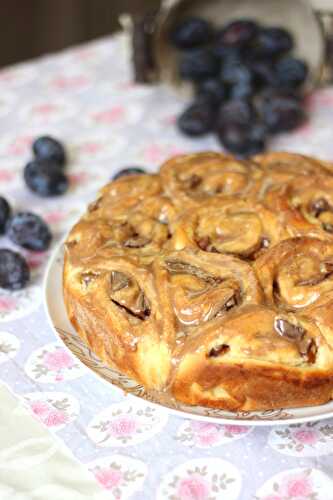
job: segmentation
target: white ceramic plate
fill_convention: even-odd
[[[325,405],[293,409],[282,409],[257,412],[241,412],[233,413],[221,410],[183,404],[173,400],[165,402],[156,392],[152,393],[148,391],[141,385],[102,362],[87,346],[79,337],[70,323],[67,316],[63,300],[62,287],[63,245],[60,245],[51,257],[46,275],[44,287],[44,296],[47,314],[51,325],[71,352],[84,364],[109,385],[110,389],[117,388],[145,401],[152,405],[162,406],[172,413],[181,417],[197,419],[217,423],[237,424],[264,425],[289,424],[326,419],[333,416],[333,401]]]

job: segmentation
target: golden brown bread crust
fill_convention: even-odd
[[[147,388],[163,391],[188,404],[208,406],[234,411],[255,410],[324,404],[333,396],[333,241],[333,167],[327,163],[291,153],[269,153],[245,162],[217,153],[202,153],[175,157],[164,164],[159,174],[124,177],[107,185],[67,237],[64,268],[64,299],[70,320],[81,337],[102,360],[137,380]]]

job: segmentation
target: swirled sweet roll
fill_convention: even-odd
[[[176,156],[163,164],[159,173],[123,177],[107,185],[70,232],[65,243],[65,258],[63,279],[64,299],[69,318],[81,338],[104,362],[136,380],[147,388],[186,403],[236,411],[260,410],[321,404],[329,401],[333,395],[333,167],[326,162],[288,153],[269,153],[245,162],[214,152]]]
[[[208,152],[189,155],[180,155],[164,163],[161,168],[160,175],[164,190],[169,197],[173,200],[174,204],[182,209],[189,208],[209,199],[217,199],[232,195],[239,195],[249,197],[255,192],[257,185],[263,174],[261,168],[257,165],[249,161],[241,161],[229,156],[218,153]]]

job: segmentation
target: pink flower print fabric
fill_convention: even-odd
[[[32,281],[27,289],[11,293],[0,288],[0,380],[24,399],[32,415],[64,442],[77,459],[86,465],[104,489],[109,500],[199,500],[333,500],[333,418],[314,422],[256,428],[251,425],[203,421],[180,417],[124,394],[97,377],[66,349],[48,322],[43,306],[43,277],[50,255],[99,190],[117,171],[130,166],[140,166],[153,173],[170,155],[207,150],[222,150],[215,138],[208,136],[194,141],[178,133],[175,121],[185,105],[182,97],[156,85],[138,85],[133,82],[128,49],[122,36],[112,36],[33,61],[0,70],[0,195],[7,197],[15,211],[30,209],[44,217],[54,233],[54,242],[50,252],[39,254],[19,249],[27,259],[32,271]],[[317,156],[333,162],[332,124],[333,120],[333,87],[325,87],[306,97],[309,121],[293,133],[280,135],[270,141],[269,149],[290,151]],[[67,171],[71,188],[60,198],[40,198],[27,191],[22,178],[22,168],[32,158],[31,143],[40,135],[51,135],[64,142],[68,155]],[[0,247],[12,245],[1,234]],[[323,406],[322,412],[326,417],[330,409]],[[273,414],[283,416],[285,410]]]

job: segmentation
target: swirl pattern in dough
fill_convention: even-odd
[[[291,153],[270,153],[242,162],[221,154],[208,152],[175,157],[166,162],[158,174],[123,177],[107,185],[70,233],[65,244],[64,297],[69,318],[81,337],[102,360],[142,383],[147,389],[160,391],[183,402],[235,411],[261,410],[323,404],[333,397],[333,248],[333,167],[327,163]]]

